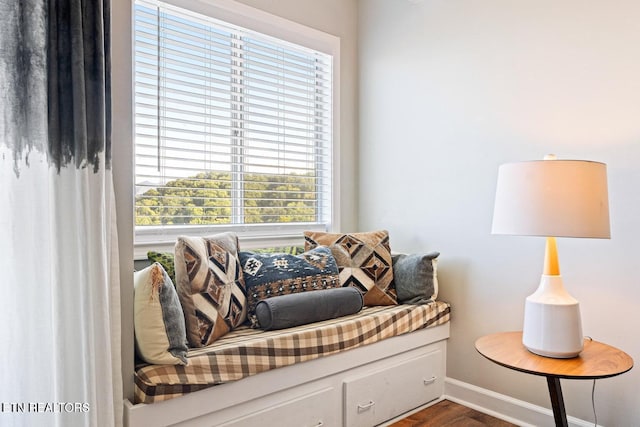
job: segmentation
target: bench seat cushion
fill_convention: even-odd
[[[262,331],[244,326],[234,330],[209,346],[190,350],[187,354],[188,366],[170,365],[138,365],[135,374],[135,403],[150,403],[166,400],[220,384],[237,380],[265,371],[298,363],[373,343],[383,339],[448,322],[450,317],[450,306],[447,302],[437,301],[424,305],[369,306],[356,314],[282,330]]]

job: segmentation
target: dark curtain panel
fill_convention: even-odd
[[[15,173],[19,176],[19,166],[22,161],[29,165],[28,153],[35,149],[42,152],[46,151],[47,125],[47,69],[46,56],[47,34],[46,4],[41,0],[0,0],[0,144],[7,146],[13,155]]]
[[[33,149],[47,153],[50,164],[59,169],[72,163],[77,168],[91,166],[95,172],[100,169],[99,154],[105,152],[106,167],[110,167],[111,151],[110,45],[110,0],[0,0],[0,139],[0,144],[8,146],[13,154],[16,175],[22,165],[29,166],[29,154]]]
[[[110,167],[111,149],[110,49],[110,0],[48,0],[48,42],[47,46],[48,72],[48,130],[49,140],[48,151],[51,160],[58,169],[72,162],[78,167],[92,166],[95,172],[99,169],[99,153],[105,151],[106,167]]]

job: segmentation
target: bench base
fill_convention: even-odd
[[[134,405],[127,399],[124,403],[124,424],[128,427],[145,426],[199,426],[206,425],[242,427],[273,425],[284,426],[372,426],[388,420],[443,396],[446,367],[446,341],[449,336],[449,323],[416,331],[329,356],[273,370],[162,402]]]

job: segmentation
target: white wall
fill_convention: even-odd
[[[612,240],[559,239],[560,263],[567,288],[582,304],[584,334],[622,349],[640,362],[640,286],[637,268],[640,251],[640,31],[640,1],[531,0],[359,0],[360,139],[359,229],[389,228],[392,248],[397,251],[440,250],[441,297],[454,305],[447,373],[450,377],[550,408],[545,379],[511,371],[486,361],[473,350],[477,337],[493,332],[522,329],[523,299],[536,288],[542,268],[544,240],[530,237],[492,236],[490,230],[497,167],[503,162],[543,158],[543,154],[554,153],[561,158],[581,158],[608,163]],[[640,426],[640,368],[623,375],[596,383],[596,404],[599,425]],[[567,413],[592,422],[591,381],[562,381]]]

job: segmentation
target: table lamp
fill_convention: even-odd
[[[538,355],[555,358],[574,358],[583,350],[583,339],[579,303],[565,290],[560,272],[555,237],[610,238],[606,167],[604,163],[579,160],[559,160],[550,154],[545,160],[509,163],[499,166],[492,230],[493,234],[536,236],[547,237],[543,272],[539,286],[535,292],[526,299],[523,332],[523,344],[530,351]]]

